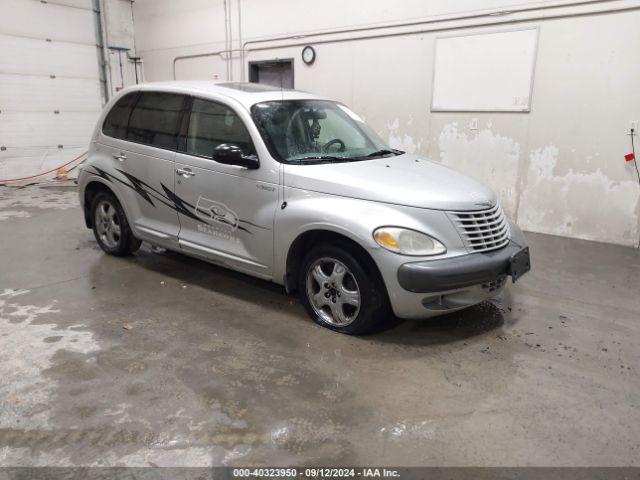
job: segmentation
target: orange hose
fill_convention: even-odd
[[[70,161],[66,163],[48,171],[40,173],[30,176],[18,178],[4,180],[0,180],[0,184],[4,183],[11,182],[26,180],[39,177],[56,171],[61,168],[63,168],[73,163],[88,153],[86,151],[81,154]]]

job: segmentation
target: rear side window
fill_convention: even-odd
[[[250,135],[240,117],[231,109],[219,103],[195,98],[192,107],[186,141],[186,152],[195,155],[212,158],[214,149],[219,145],[224,143],[238,145],[246,155],[255,153]]]
[[[120,139],[126,139],[128,122],[136,99],[138,95],[138,92],[133,92],[124,96],[116,103],[107,116],[103,125],[103,134],[112,137]]]
[[[127,139],[134,142],[146,144],[165,149],[176,149],[179,129],[179,124],[182,114],[185,96],[177,94],[158,92],[142,92],[130,116]]]

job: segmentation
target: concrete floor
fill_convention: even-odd
[[[332,333],[313,324],[296,301],[276,286],[175,254],[153,253],[146,245],[135,257],[116,258],[103,255],[83,223],[73,189],[27,187],[19,190],[0,188],[0,465],[188,465],[337,464],[360,465],[640,465],[640,288],[640,252],[629,248],[530,234],[534,270],[498,300],[459,313],[427,321],[407,321],[374,336],[355,338]]]

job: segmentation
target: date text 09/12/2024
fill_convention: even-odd
[[[301,470],[294,468],[241,468],[232,470],[233,478],[249,478],[253,477],[266,478],[355,478],[361,477],[366,478],[399,478],[400,474],[397,470],[384,468],[308,468]]]

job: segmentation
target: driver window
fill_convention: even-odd
[[[250,135],[243,122],[232,109],[218,103],[197,98],[194,97],[187,135],[186,148],[187,153],[204,157],[212,158],[214,149],[219,145],[224,143],[238,145],[246,155],[255,153]]]
[[[341,139],[345,144],[346,150],[355,149],[361,149],[366,148],[366,140],[360,133],[333,109],[325,109],[326,118],[318,120],[320,128],[317,140],[321,145],[325,145],[329,142],[335,139]],[[311,131],[313,131],[313,123],[310,123]]]

